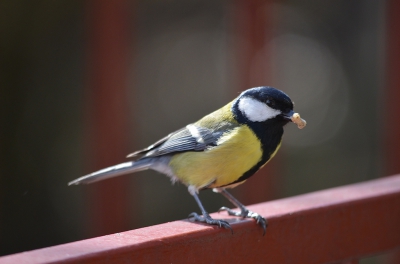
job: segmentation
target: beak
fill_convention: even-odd
[[[283,114],[283,117],[288,120],[289,120],[294,123],[297,124],[298,128],[301,129],[305,127],[306,125],[306,121],[300,117],[300,114],[296,113],[295,114],[293,110],[291,110],[288,112]]]
[[[293,110],[288,111],[290,112],[282,113],[282,115],[284,118],[285,119],[289,121],[290,121],[294,122],[292,120],[292,116],[295,114]]]

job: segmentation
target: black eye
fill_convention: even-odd
[[[272,99],[270,98],[266,100],[267,105],[273,107],[275,106],[275,101]]]

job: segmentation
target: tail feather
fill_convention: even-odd
[[[69,187],[71,185],[86,184],[122,175],[149,169],[151,165],[151,160],[137,160],[139,161],[134,161],[122,163],[117,165],[106,168],[92,173],[81,177],[72,181],[68,183]]]

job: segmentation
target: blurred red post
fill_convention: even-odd
[[[268,86],[270,82],[270,76],[268,76],[269,68],[269,55],[270,53],[268,41],[271,37],[272,27],[272,21],[271,2],[268,0],[238,0],[234,2],[233,13],[233,28],[235,36],[235,44],[237,63],[236,72],[238,87],[239,91],[258,86]],[[276,156],[271,162],[252,177],[234,193],[236,194],[244,204],[249,204],[268,200],[276,197],[277,161]]]
[[[128,109],[127,104],[127,84],[129,36],[129,10],[128,1],[124,0],[109,1],[105,0],[88,0],[86,7],[87,39],[87,85],[86,89],[87,95],[88,128],[87,137],[90,168],[88,172],[123,162],[127,152]],[[118,232],[128,229],[129,220],[127,196],[128,188],[128,178],[120,177],[88,186],[88,235],[93,236]]]
[[[385,174],[389,175],[400,172],[400,124],[398,116],[400,112],[400,31],[400,17],[398,14],[400,11],[400,2],[395,0],[391,0],[386,3],[387,21],[387,40],[386,61],[387,59],[386,86],[384,104],[385,110],[384,114],[385,126],[384,138],[385,144]],[[390,263],[400,263],[400,251],[398,251],[390,257]]]
[[[385,146],[386,150],[386,167],[388,175],[400,172],[400,124],[398,116],[400,112],[400,31],[400,17],[398,13],[400,10],[400,1],[390,0],[387,5],[388,18],[387,29],[387,77],[385,101],[385,105],[386,133],[385,138],[386,142]]]

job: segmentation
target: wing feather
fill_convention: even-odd
[[[148,147],[128,155],[127,157],[133,157],[137,156],[142,155],[142,157],[155,157],[169,154],[178,152],[189,151],[202,151],[206,149],[211,146],[215,146],[218,140],[225,131],[224,130],[218,131],[214,131],[210,129],[191,124],[183,128],[172,133],[156,142]]]
[[[215,145],[217,141],[220,136],[220,133],[216,133],[209,129],[201,127],[196,126],[192,124],[185,127],[187,128],[182,129],[177,133],[173,134],[170,138],[156,148],[146,153],[145,157],[152,157],[164,155],[173,153],[177,152],[190,151],[204,151],[207,147]]]
[[[169,134],[163,138],[159,140],[151,145],[145,148],[134,152],[128,155],[127,154],[127,158],[135,157],[136,156],[143,155],[152,150],[158,147],[165,142],[172,136],[180,132],[186,128],[183,128]]]

